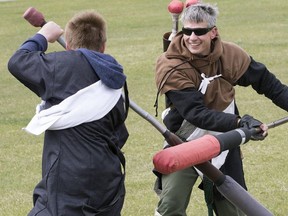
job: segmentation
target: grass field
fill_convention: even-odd
[[[47,20],[53,20],[64,27],[67,20],[77,12],[84,9],[96,9],[106,18],[108,25],[108,41],[106,53],[113,55],[123,66],[127,76],[131,99],[150,113],[154,115],[155,111],[153,107],[156,94],[156,88],[154,82],[154,70],[156,58],[162,53],[162,35],[171,30],[171,17],[167,10],[168,0],[129,0],[99,1],[85,0],[63,1],[53,1],[20,0],[8,2],[0,2],[0,45],[1,49],[0,72],[0,188],[0,216],[17,216],[26,215],[32,205],[32,191],[40,179],[41,171],[42,135],[37,137],[27,134],[21,130],[29,121],[33,115],[35,106],[40,100],[36,97],[13,78],[7,71],[7,61],[25,39],[33,35],[38,30],[31,26],[21,17],[28,7],[33,6],[42,11]],[[288,47],[287,43],[288,33],[288,22],[287,17],[288,5],[286,0],[271,1],[225,0],[218,1],[213,0],[219,7],[220,13],[218,25],[222,39],[237,43],[250,53],[255,59],[265,63],[270,70],[284,83],[288,84]],[[249,192],[276,216],[288,216],[288,169],[287,124],[270,130],[267,140],[260,142],[250,142],[242,148],[244,155],[244,165]],[[158,199],[152,190],[155,178],[151,171],[153,167],[151,159],[156,152],[161,149],[163,140],[157,131],[148,123],[131,110],[127,121],[130,137],[124,149],[127,161],[127,175],[126,180],[127,194],[123,212],[123,216],[146,216],[153,215]],[[287,113],[274,105],[267,99],[258,95],[250,88],[238,88],[236,93],[239,109],[242,114],[250,114],[267,123],[287,115]],[[187,215],[200,216],[207,215],[201,191],[195,187]],[[49,47],[48,52],[62,50],[60,46],[55,43]],[[162,97],[160,103],[164,102]],[[159,110],[163,108],[162,103]]]

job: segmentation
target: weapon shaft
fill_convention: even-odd
[[[278,120],[272,122],[268,124],[267,125],[269,129],[272,128],[273,128],[288,122],[288,117],[283,117],[285,118],[282,118]]]

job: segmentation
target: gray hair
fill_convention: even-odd
[[[184,10],[181,16],[181,21],[183,25],[187,22],[194,22],[198,23],[203,22],[207,22],[208,24],[208,28],[215,26],[216,26],[216,19],[219,12],[218,13],[218,9],[216,5],[212,5],[208,3],[196,3],[198,4],[193,4],[186,8]]]

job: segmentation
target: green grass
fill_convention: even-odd
[[[0,195],[0,211],[2,216],[16,216],[25,215],[32,206],[32,194],[34,187],[40,179],[41,171],[42,135],[38,137],[27,134],[21,130],[28,122],[33,115],[35,106],[39,100],[8,73],[7,68],[8,59],[24,40],[33,35],[37,30],[31,26],[21,17],[28,7],[33,6],[42,11],[47,20],[53,20],[64,27],[67,20],[76,12],[83,9],[96,9],[106,18],[108,25],[108,36],[107,53],[114,55],[123,66],[127,76],[131,99],[151,114],[155,113],[153,106],[156,94],[156,88],[154,82],[154,71],[156,58],[162,53],[162,35],[171,29],[171,17],[167,10],[168,0],[151,0],[141,1],[137,0],[93,1],[76,0],[72,1],[22,1],[18,0],[13,2],[0,2],[0,45],[1,49],[0,74]],[[258,1],[250,1],[222,0],[217,3],[220,10],[218,26],[222,39],[237,43],[250,53],[255,59],[265,63],[270,70],[285,83],[288,83],[287,63],[288,45],[287,47],[288,29],[287,15],[288,5],[286,0],[270,1],[266,0]],[[250,142],[243,147],[245,173],[249,190],[252,195],[277,216],[288,216],[288,174],[286,129],[288,125],[283,125],[270,131],[267,139],[262,142]],[[123,212],[123,216],[144,216],[152,215],[157,204],[158,198],[153,191],[153,186],[155,178],[151,171],[153,167],[152,162],[152,157],[162,146],[163,139],[153,127],[131,110],[127,121],[130,137],[124,149],[127,161],[127,175],[126,180],[127,194]],[[287,115],[285,111],[278,108],[265,98],[256,94],[251,88],[238,88],[236,93],[239,109],[242,114],[248,113],[265,122],[270,122]],[[201,191],[195,187],[187,215],[207,215]],[[63,50],[58,44],[52,44],[48,51]],[[164,107],[161,103],[160,110]],[[160,103],[164,102],[162,97]]]

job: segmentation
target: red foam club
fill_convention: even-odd
[[[198,0],[186,0],[185,5],[187,7],[191,6],[190,5],[196,4],[200,1]]]
[[[168,11],[171,13],[178,14],[182,13],[184,7],[184,3],[182,1],[178,0],[173,0],[169,3],[168,7]]]
[[[155,169],[159,172],[163,174],[168,174],[208,161],[217,156],[221,152],[220,148],[220,144],[218,140],[215,136],[210,135],[206,135],[201,138],[184,143],[180,144],[176,146],[170,147],[160,151],[153,156],[153,162]]]
[[[45,24],[45,20],[43,14],[35,9],[36,8],[31,7],[27,9],[23,15],[23,18],[26,19],[29,23],[35,27],[41,27]]]

